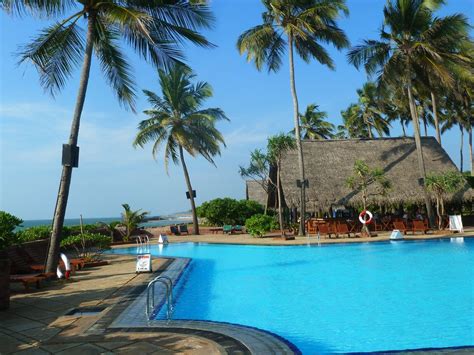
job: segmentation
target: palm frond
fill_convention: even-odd
[[[78,3],[74,0],[2,0],[0,3],[0,8],[6,12],[18,16],[29,15],[42,18],[54,18],[63,15],[68,10],[75,7]]]
[[[71,17],[71,23],[56,23],[44,29],[36,39],[24,47],[20,53],[20,63],[27,61],[31,61],[36,68],[40,76],[40,84],[53,95],[64,87],[67,80],[71,75],[73,71],[81,62],[84,50],[84,42],[79,29],[76,23],[83,13],[78,13]]]
[[[286,41],[282,37],[271,25],[264,24],[249,29],[239,36],[237,43],[237,47],[240,54],[247,53],[246,58],[248,62],[253,61],[257,69],[260,70],[266,65],[269,71],[276,71],[280,68],[282,61],[282,56],[285,50]]]
[[[120,50],[117,42],[121,35],[115,31],[111,31],[103,24],[99,18],[95,23],[95,37],[94,48],[100,61],[102,71],[106,78],[109,84],[113,89],[120,103],[126,107],[130,107],[135,113],[135,99],[136,97],[134,88],[135,84],[131,72],[131,68],[123,54]]]

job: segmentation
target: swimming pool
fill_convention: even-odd
[[[151,253],[156,256],[189,257],[193,259],[183,279],[183,285],[175,296],[174,319],[196,319],[236,323],[271,331],[291,341],[305,354],[331,352],[356,352],[466,346],[474,346],[474,240],[454,238],[443,240],[412,242],[368,243],[316,246],[252,246],[182,243],[160,247],[156,245],[151,246]],[[136,253],[137,248],[114,249],[112,253]]]

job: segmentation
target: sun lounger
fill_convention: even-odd
[[[422,232],[425,234],[430,230],[431,230],[425,223],[424,221],[418,220],[413,220],[413,233],[418,232]]]
[[[335,231],[332,228],[329,224],[320,224],[319,223],[318,228],[320,235],[325,235],[329,237],[330,239],[332,234],[336,235]]]
[[[14,283],[17,282],[21,282],[26,290],[29,290],[30,285],[34,285],[37,287],[35,288],[40,288],[40,283],[46,279],[54,277],[56,275],[53,273],[38,273],[36,274],[28,274],[10,275],[10,282]]]
[[[351,233],[347,224],[343,223],[336,225],[336,229],[337,237],[341,234],[343,235],[347,234],[348,237],[352,236],[349,234]],[[354,234],[355,236],[355,233]]]
[[[179,228],[176,226],[170,226],[170,233],[174,235],[180,235]]]
[[[185,225],[180,225],[179,228],[179,233],[182,234],[187,233],[185,234],[189,235],[189,231],[188,230],[187,225],[183,224]]]
[[[400,221],[393,221],[393,225],[394,229],[398,230],[402,233],[406,235],[408,230],[404,222]]]
[[[230,225],[224,225],[223,228],[223,233],[226,234],[232,234],[233,230],[233,227]]]
[[[233,232],[236,232],[243,233],[243,227],[240,225],[236,225],[234,226],[233,227]]]
[[[32,270],[41,272],[44,271],[44,267],[46,256],[38,250],[32,249],[25,249],[22,254],[24,254],[28,261],[30,269]],[[73,275],[77,270],[81,270],[85,264],[85,260],[82,258],[69,258],[69,260]],[[65,267],[63,262],[60,258],[59,263],[60,266],[63,270]]]

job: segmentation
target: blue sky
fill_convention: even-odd
[[[227,147],[216,160],[217,169],[203,159],[187,159],[192,182],[198,193],[197,204],[212,198],[228,196],[238,198],[245,198],[245,184],[238,174],[238,166],[247,164],[250,150],[263,148],[267,137],[272,134],[289,131],[292,127],[292,104],[289,86],[288,66],[284,65],[277,74],[259,72],[237,53],[235,44],[238,36],[245,30],[261,22],[262,4],[257,0],[213,0],[211,4],[216,18],[215,28],[205,34],[218,47],[211,50],[186,46],[187,63],[196,71],[199,80],[208,81],[214,87],[214,97],[208,101],[208,107],[221,107],[231,119],[231,123],[220,123],[219,127],[225,136]],[[135,150],[131,145],[138,122],[145,117],[141,112],[149,106],[141,93],[141,88],[159,92],[156,70],[127,50],[128,57],[133,66],[139,94],[137,116],[122,109],[103,79],[94,60],[79,136],[80,166],[74,170],[67,213],[67,218],[119,216],[122,203],[128,202],[133,208],[141,208],[155,214],[164,214],[190,209],[185,194],[185,184],[181,168],[170,166],[169,175],[165,173],[162,156],[153,161],[150,147]],[[26,219],[46,219],[52,216],[57,192],[61,167],[61,144],[67,141],[78,82],[76,74],[61,93],[54,98],[43,92],[36,71],[29,65],[17,65],[18,46],[27,43],[47,22],[36,19],[8,17],[1,12],[0,20],[1,79],[0,84],[0,208]],[[336,65],[336,71],[331,71],[315,62],[308,64],[296,60],[296,83],[302,110],[313,101],[329,114],[329,120],[336,125],[340,123],[340,111],[356,100],[356,91],[366,80],[365,72],[359,72],[347,63],[345,51],[339,52],[328,46]],[[350,16],[339,21],[353,45],[366,38],[375,38],[382,21],[382,11],[385,0],[348,0]],[[456,12],[464,13],[472,19],[474,4],[473,0],[450,0],[439,14],[444,15]],[[443,136],[443,145],[455,163],[459,165],[459,131],[454,129]],[[467,143],[464,150],[464,167],[469,169]],[[393,124],[392,136],[401,135],[400,126]]]

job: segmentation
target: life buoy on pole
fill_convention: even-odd
[[[373,216],[371,212],[367,210],[363,210],[359,215],[359,221],[363,224],[365,225],[371,223]],[[366,219],[366,217],[367,216],[370,218]]]
[[[57,268],[57,276],[59,279],[63,277],[65,277],[65,279],[69,279],[71,270],[71,266],[69,260],[65,254],[64,253],[60,253],[60,257],[64,264],[65,268],[65,274],[63,274],[59,266],[59,264]]]

